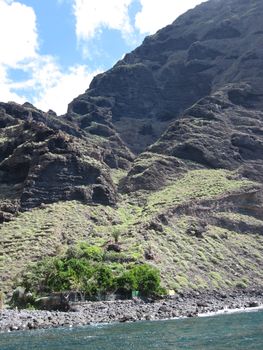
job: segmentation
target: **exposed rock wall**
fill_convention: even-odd
[[[181,117],[171,124],[159,140],[148,148],[147,152],[140,155],[131,169],[122,187],[127,191],[142,188],[141,181],[136,180],[141,172],[147,175],[147,181],[157,189],[165,184],[165,179],[169,180],[171,173],[178,175],[179,170],[203,167],[208,168],[221,168],[238,171],[239,174],[259,182],[263,183],[263,112],[259,109],[257,104],[262,96],[249,84],[229,84],[215,93],[199,101],[186,111]],[[156,159],[161,156],[167,162],[157,162]],[[165,170],[169,159],[169,171]],[[142,161],[147,155],[147,162]],[[140,168],[137,164],[143,164]],[[150,171],[155,167],[156,171]]]
[[[116,190],[110,175],[110,168],[123,168],[128,167],[132,159],[132,154],[126,148],[121,140],[116,134],[109,140],[87,136],[75,125],[58,117],[53,112],[43,113],[27,103],[23,106],[13,103],[1,103],[0,144],[0,221],[7,220],[18,210],[24,210],[39,206],[43,203],[51,203],[63,200],[78,200],[88,203],[99,203],[109,205],[115,205],[117,196]]]

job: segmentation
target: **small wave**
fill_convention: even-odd
[[[240,308],[232,309],[226,308],[214,312],[200,313],[196,316],[200,317],[209,317],[218,315],[231,314],[237,313],[252,312],[262,311],[263,309],[263,305],[262,305],[255,307],[244,308]]]

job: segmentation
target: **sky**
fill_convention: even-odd
[[[140,45],[146,36],[154,33],[159,29],[173,22],[178,16],[199,4],[205,0],[0,0],[0,101],[6,102],[13,101],[20,103],[29,102],[44,111],[51,109],[60,115],[66,113],[68,103],[88,88],[93,77],[97,74],[108,69],[128,52]]]

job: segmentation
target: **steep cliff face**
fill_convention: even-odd
[[[250,84],[244,83],[242,84],[228,84],[211,95],[200,100],[186,111],[176,121],[172,122],[157,142],[152,145],[136,159],[123,185],[123,189],[127,191],[133,191],[137,189],[143,189],[146,180],[151,187],[149,189],[157,189],[165,184],[171,177],[175,177],[184,171],[200,168],[224,169],[235,170],[241,175],[263,183],[263,114],[258,105],[261,101],[261,94]]]
[[[159,31],[154,35],[146,38],[141,46],[117,63],[111,70],[96,77],[92,82],[89,89],[85,93],[74,100],[69,106],[69,114],[76,113],[80,128],[89,128],[92,121],[108,125],[110,121],[118,131],[121,137],[135,153],[139,153],[148,145],[152,144],[162,133],[170,122],[175,119],[195,102],[229,83],[250,82],[256,88],[258,97],[263,93],[262,81],[263,37],[261,18],[263,10],[263,3],[258,0],[253,0],[249,2],[241,0],[229,0],[223,1],[211,0],[201,5],[177,19],[174,23]],[[258,98],[258,104],[262,108],[262,100]]]
[[[143,44],[116,64],[112,69],[94,78],[88,90],[70,103],[66,115],[59,117],[53,112],[43,113],[28,103],[22,106],[12,103],[0,105],[0,221],[8,221],[1,226],[0,241],[0,265],[7,291],[16,275],[22,271],[30,260],[37,261],[47,255],[56,255],[58,251],[81,239],[103,247],[111,240],[114,229],[121,231],[122,249],[129,261],[149,262],[159,267],[166,286],[173,289],[232,288],[240,286],[262,286],[263,274],[262,258],[263,202],[263,34],[262,26],[263,6],[262,0],[210,0],[183,15],[170,25],[144,40]],[[36,244],[37,250],[32,250],[32,239]],[[16,216],[18,211],[29,211]]]
[[[45,114],[27,103],[23,106],[13,103],[1,103],[0,148],[0,187],[1,191],[0,204],[0,221],[7,220],[19,210],[25,210],[36,207],[44,203],[51,203],[63,200],[78,200],[88,203],[103,203],[107,205],[116,205],[117,193],[110,174],[110,167],[115,168],[127,167],[132,159],[132,154],[126,148],[116,133],[112,132],[110,140],[98,137],[88,136],[72,123],[66,122],[51,112]]]

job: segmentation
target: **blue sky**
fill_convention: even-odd
[[[152,34],[162,27],[170,23],[187,10],[199,4],[205,0],[58,0],[0,0],[0,101],[14,101],[21,103],[28,101],[44,111],[52,109],[59,114],[65,113],[69,102],[87,89],[93,76],[108,69],[126,53],[132,50],[140,44],[146,35]]]

